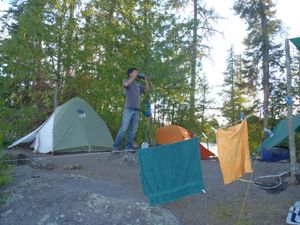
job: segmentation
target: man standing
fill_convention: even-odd
[[[142,85],[136,81],[138,76],[138,72],[136,68],[129,68],[127,71],[128,78],[122,82],[125,89],[125,102],[121,126],[118,132],[117,136],[113,145],[113,152],[119,151],[120,146],[124,136],[127,130],[128,130],[126,142],[125,151],[134,152],[133,144],[139,121],[140,103],[141,92],[148,92],[150,88],[148,80],[146,76],[144,76],[139,79],[144,81],[144,85]]]

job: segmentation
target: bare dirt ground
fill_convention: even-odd
[[[157,206],[150,206],[147,199],[143,194],[143,190],[140,182],[139,169],[135,154],[125,153],[114,154],[110,153],[97,153],[70,155],[58,155],[54,156],[38,154],[34,155],[28,150],[17,151],[13,150],[13,155],[27,159],[19,161],[20,165],[14,166],[12,183],[1,189],[0,224],[7,225],[53,225],[68,224],[72,225],[91,224],[117,224],[146,225],[150,224],[157,225],[175,224],[190,225],[280,225],[285,223],[289,208],[296,201],[300,201],[300,185],[287,184],[284,179],[282,185],[274,191],[269,191],[259,188],[248,182],[238,180],[231,184],[224,185],[218,160],[201,160],[206,193],[183,198],[174,202]],[[290,163],[269,163],[253,160],[252,164],[254,171],[252,178],[266,175],[279,174],[290,169]],[[251,177],[251,173],[241,178],[248,181]]]

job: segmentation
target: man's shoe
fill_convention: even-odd
[[[112,151],[113,154],[119,153],[121,151],[117,148],[113,148]]]

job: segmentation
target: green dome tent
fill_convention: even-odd
[[[31,143],[30,147],[33,147],[35,152],[43,153],[54,152],[67,152],[90,151],[104,151],[111,150],[113,144],[113,140],[104,120],[100,118],[96,111],[83,100],[77,97],[70,100],[57,108],[54,112],[40,127],[13,143],[9,148],[16,146],[22,143]]]

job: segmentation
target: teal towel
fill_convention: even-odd
[[[204,185],[201,166],[198,138],[194,138],[189,140],[167,145],[162,145],[145,149],[138,150],[138,158],[140,166],[140,175],[143,186],[145,196],[149,198],[151,204],[159,204],[177,200],[177,199],[204,191]]]

